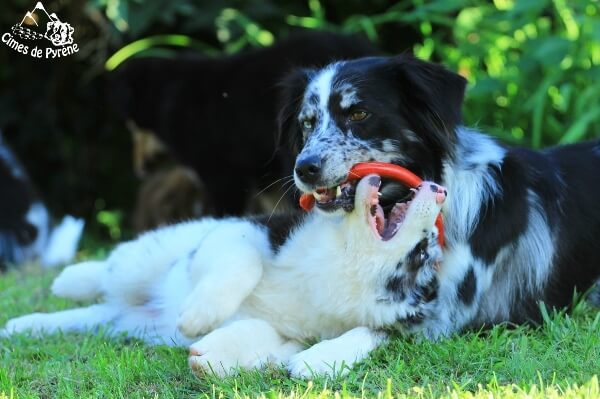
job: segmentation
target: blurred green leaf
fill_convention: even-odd
[[[579,117],[579,119],[572,125],[569,128],[564,135],[559,141],[560,144],[567,144],[577,142],[583,139],[585,135],[587,127],[595,120],[598,120],[600,117],[600,108],[595,108],[589,110]]]

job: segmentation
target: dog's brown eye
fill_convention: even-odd
[[[361,121],[365,119],[368,115],[367,111],[359,110],[357,111],[355,111],[350,114],[350,120],[353,121]]]

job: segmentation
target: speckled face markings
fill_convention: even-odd
[[[358,95],[358,91],[356,87],[349,83],[344,82],[335,86],[334,91],[340,98],[339,106],[343,109],[348,109],[360,102],[360,99]]]
[[[362,139],[353,134],[351,126],[340,126],[340,121],[346,120],[338,115],[333,116],[332,112],[345,112],[350,108],[360,102],[360,96],[356,87],[338,76],[344,62],[332,64],[318,73],[307,86],[298,118],[303,131],[304,146],[298,157],[320,157],[322,170],[320,179],[314,187],[310,187],[296,178],[296,184],[303,191],[311,191],[318,187],[334,187],[345,180],[350,169],[356,163],[372,161],[389,162],[396,161],[400,158],[397,146],[392,139],[373,141]],[[330,103],[335,99],[335,104]]]
[[[308,92],[303,101],[303,106],[301,111],[298,116],[298,120],[301,122],[305,120],[315,119],[318,115],[318,99],[317,95],[313,93],[308,96]]]

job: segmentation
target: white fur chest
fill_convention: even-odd
[[[385,281],[395,268],[398,259],[389,259],[389,255],[377,250],[376,246],[369,244],[374,238],[361,236],[366,230],[357,233],[356,239],[348,239],[348,231],[344,228],[342,219],[314,217],[306,221],[302,227],[294,233],[273,259],[265,265],[264,275],[257,288],[242,306],[242,314],[267,320],[286,336],[297,339],[334,337],[357,326],[379,327],[391,324],[396,320],[397,311],[380,299],[386,296]]]

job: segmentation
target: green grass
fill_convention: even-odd
[[[210,375],[199,378],[189,373],[186,362],[186,350],[163,347],[149,347],[136,340],[125,338],[111,339],[102,335],[70,334],[57,334],[38,340],[22,335],[0,341],[0,398],[58,397],[62,398],[99,397],[148,398],[227,397],[264,396],[269,398],[286,397],[336,397],[336,392],[342,397],[407,397],[489,398],[500,397],[523,398],[600,398],[597,376],[600,372],[600,313],[583,302],[577,306],[572,315],[553,314],[541,328],[517,328],[497,327],[489,331],[463,334],[437,343],[404,338],[399,338],[375,352],[371,358],[355,367],[346,377],[334,380],[318,378],[311,382],[292,379],[281,369],[275,368],[262,371],[243,372],[235,378],[220,379]],[[0,276],[0,326],[12,317],[34,311],[54,311],[74,306],[73,302],[49,297],[48,287],[56,271],[44,271],[32,266]]]

